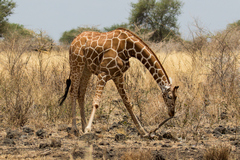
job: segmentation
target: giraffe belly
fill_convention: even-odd
[[[121,63],[118,62],[120,61],[114,60],[107,62],[109,63],[99,62],[93,63],[93,61],[87,59],[87,66],[90,71],[94,74],[97,75],[103,72],[108,73],[106,74],[113,78],[121,75],[125,72],[127,71],[130,66],[129,61],[121,61]],[[111,65],[112,63],[112,67]]]

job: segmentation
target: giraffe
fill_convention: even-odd
[[[113,80],[126,108],[130,115],[140,135],[145,136],[148,134],[142,126],[132,110],[133,107],[129,101],[127,94],[124,88],[124,82],[123,73],[127,71],[130,66],[129,61],[130,57],[134,57],[141,61],[143,65],[147,68],[161,89],[163,98],[168,109],[168,113],[170,117],[174,117],[175,110],[176,92],[179,86],[172,87],[171,80],[167,75],[163,67],[155,54],[146,43],[145,43],[137,36],[129,30],[123,28],[119,28],[109,32],[102,33],[98,32],[83,32],[76,37],[71,44],[69,52],[70,74],[67,80],[67,84],[64,96],[59,99],[60,104],[61,106],[67,96],[70,85],[71,87],[70,92],[72,111],[72,128],[77,130],[76,123],[76,100],[78,100],[80,110],[82,129],[84,133],[90,132],[95,113],[99,105],[104,87],[109,80]],[[97,81],[95,94],[92,105],[92,110],[88,124],[86,122],[84,108],[84,99],[89,79],[93,73],[97,76]]]

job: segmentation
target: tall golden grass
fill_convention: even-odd
[[[177,118],[169,123],[172,126],[177,126],[182,127],[195,125],[198,126],[208,123],[210,125],[220,121],[222,112],[226,112],[228,118],[226,122],[234,122],[238,123],[239,115],[239,93],[240,89],[239,76],[239,42],[236,38],[236,33],[240,32],[234,28],[229,31],[224,31],[212,36],[210,40],[208,36],[194,36],[192,41],[174,41],[158,43],[158,44],[151,43],[150,46],[156,53],[163,65],[167,73],[173,80],[173,85],[179,85],[178,97],[176,110]],[[64,50],[59,52],[53,51],[50,53],[33,52],[29,50],[29,44],[31,40],[25,39],[13,39],[0,42],[0,76],[0,108],[1,114],[4,114],[4,124],[22,126],[29,123],[42,123],[46,121],[53,122],[70,120],[70,104],[68,99],[62,107],[58,107],[58,98],[63,94],[65,86],[65,81],[69,75],[68,51]],[[124,76],[126,83],[126,88],[131,101],[138,116],[144,125],[155,125],[167,117],[167,112],[162,99],[160,90],[148,71],[138,60],[131,58],[130,63],[131,67]],[[122,110],[123,115],[126,111],[113,83],[109,82],[105,88],[100,108],[98,109],[97,114],[106,114],[110,116],[112,110],[116,108]],[[92,77],[90,81],[86,99],[86,113],[90,113],[96,78]]]

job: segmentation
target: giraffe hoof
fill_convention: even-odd
[[[143,135],[142,134],[142,138],[146,138],[151,140],[154,139],[158,139],[158,136],[154,133],[147,133]]]
[[[87,127],[86,126],[84,134],[89,133],[91,132],[91,128]]]
[[[145,134],[140,137],[144,138],[149,138],[149,134]]]

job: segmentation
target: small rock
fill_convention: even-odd
[[[215,128],[212,133],[215,134],[213,135],[217,137],[222,136],[222,134],[226,134],[227,133],[227,129],[224,127],[220,125],[220,126]]]
[[[21,134],[22,133],[20,133],[16,130],[11,130],[7,131],[7,133],[6,138],[13,139],[15,139],[20,138]]]
[[[107,142],[102,141],[102,142],[99,143],[99,145],[111,145]]]
[[[204,131],[208,134],[211,134],[213,132],[209,129],[208,129]]]
[[[67,147],[65,147],[61,149],[63,150],[61,151],[69,152],[71,150]]]
[[[72,128],[71,127],[67,127],[66,130],[68,133],[70,132]]]
[[[231,145],[233,145],[237,147],[240,147],[240,144],[238,140],[236,140],[232,142],[231,141]]]
[[[36,133],[37,136],[42,139],[47,136],[47,134],[45,130],[41,129],[39,129]]]
[[[227,132],[226,128],[220,125],[220,126],[215,128],[213,132],[216,132],[217,131],[221,133],[222,134],[226,134],[226,130]]]
[[[155,156],[155,160],[165,160],[164,156],[163,156],[161,151],[155,150],[157,151],[153,151],[153,155]]]
[[[101,114],[100,119],[104,119],[103,120],[108,118],[108,116],[106,115],[102,115]]]
[[[13,139],[6,138],[3,140],[3,144],[6,145],[15,145],[16,144]]]
[[[95,133],[99,134],[103,131],[100,130],[96,130]]]
[[[114,150],[115,149],[110,148],[112,149],[107,150],[106,153],[106,159],[113,159],[113,158],[116,154]]]
[[[45,156],[50,155],[52,151],[50,150],[46,150],[48,151],[45,151],[41,153],[40,152],[40,156]]]
[[[137,142],[134,142],[135,144],[140,145],[143,143],[139,142],[135,141]]]
[[[4,118],[4,117],[1,113],[0,115],[0,122],[2,122]]]
[[[128,118],[127,114],[126,116],[125,114],[123,117],[124,120],[127,120]]]
[[[80,140],[82,140],[89,141],[94,139],[98,139],[98,138],[95,133],[85,133],[87,134],[83,134],[80,138]]]
[[[115,137],[115,141],[125,140],[126,138],[127,137],[123,134],[116,134]]]
[[[24,146],[33,145],[33,143],[31,142],[27,142],[29,141],[25,142],[24,143],[23,142]]]
[[[77,159],[79,156],[82,160],[84,158],[85,152],[82,150],[77,150],[73,152],[72,155],[74,159]]]
[[[31,133],[35,131],[29,127],[25,126],[23,128],[23,132],[27,133]]]
[[[158,140],[163,140],[163,136],[161,135],[156,135],[158,136]]]
[[[61,147],[61,140],[52,139],[51,142],[50,147],[57,148],[57,147]]]
[[[230,137],[229,140],[231,141],[235,141],[237,139],[234,137]]]
[[[214,129],[213,134],[215,137],[219,137],[223,135],[219,132],[220,131],[215,130]]]
[[[138,130],[137,129],[130,126],[127,127],[127,132],[136,133],[138,133]]]
[[[232,133],[240,132],[240,128],[238,127],[229,127],[228,125],[227,129],[227,133],[233,134]]]
[[[59,124],[58,127],[58,131],[68,131],[68,129],[72,127],[68,127],[68,125],[66,124]],[[72,129],[70,129],[70,130],[71,130]]]
[[[39,149],[43,149],[51,146],[47,143],[40,143],[39,148]]]
[[[163,144],[162,147],[171,147],[171,145],[167,144]]]
[[[197,148],[193,146],[191,146],[192,151],[193,150],[196,150]]]
[[[152,145],[157,146],[162,146],[162,143],[155,143]]]
[[[80,135],[79,130],[77,128],[67,127],[66,130],[69,134],[72,134],[76,136],[77,137]]]
[[[164,133],[162,137],[168,139],[174,139],[171,133],[169,132],[165,132],[167,133]]]
[[[27,139],[29,137],[26,135],[21,135],[21,139]]]
[[[28,136],[33,136],[34,134],[34,132],[30,132],[29,134],[28,132]]]
[[[220,115],[221,120],[223,120],[227,118],[227,113],[226,112],[222,112]]]
[[[120,125],[115,122],[109,127],[109,129],[113,129],[118,127]]]

